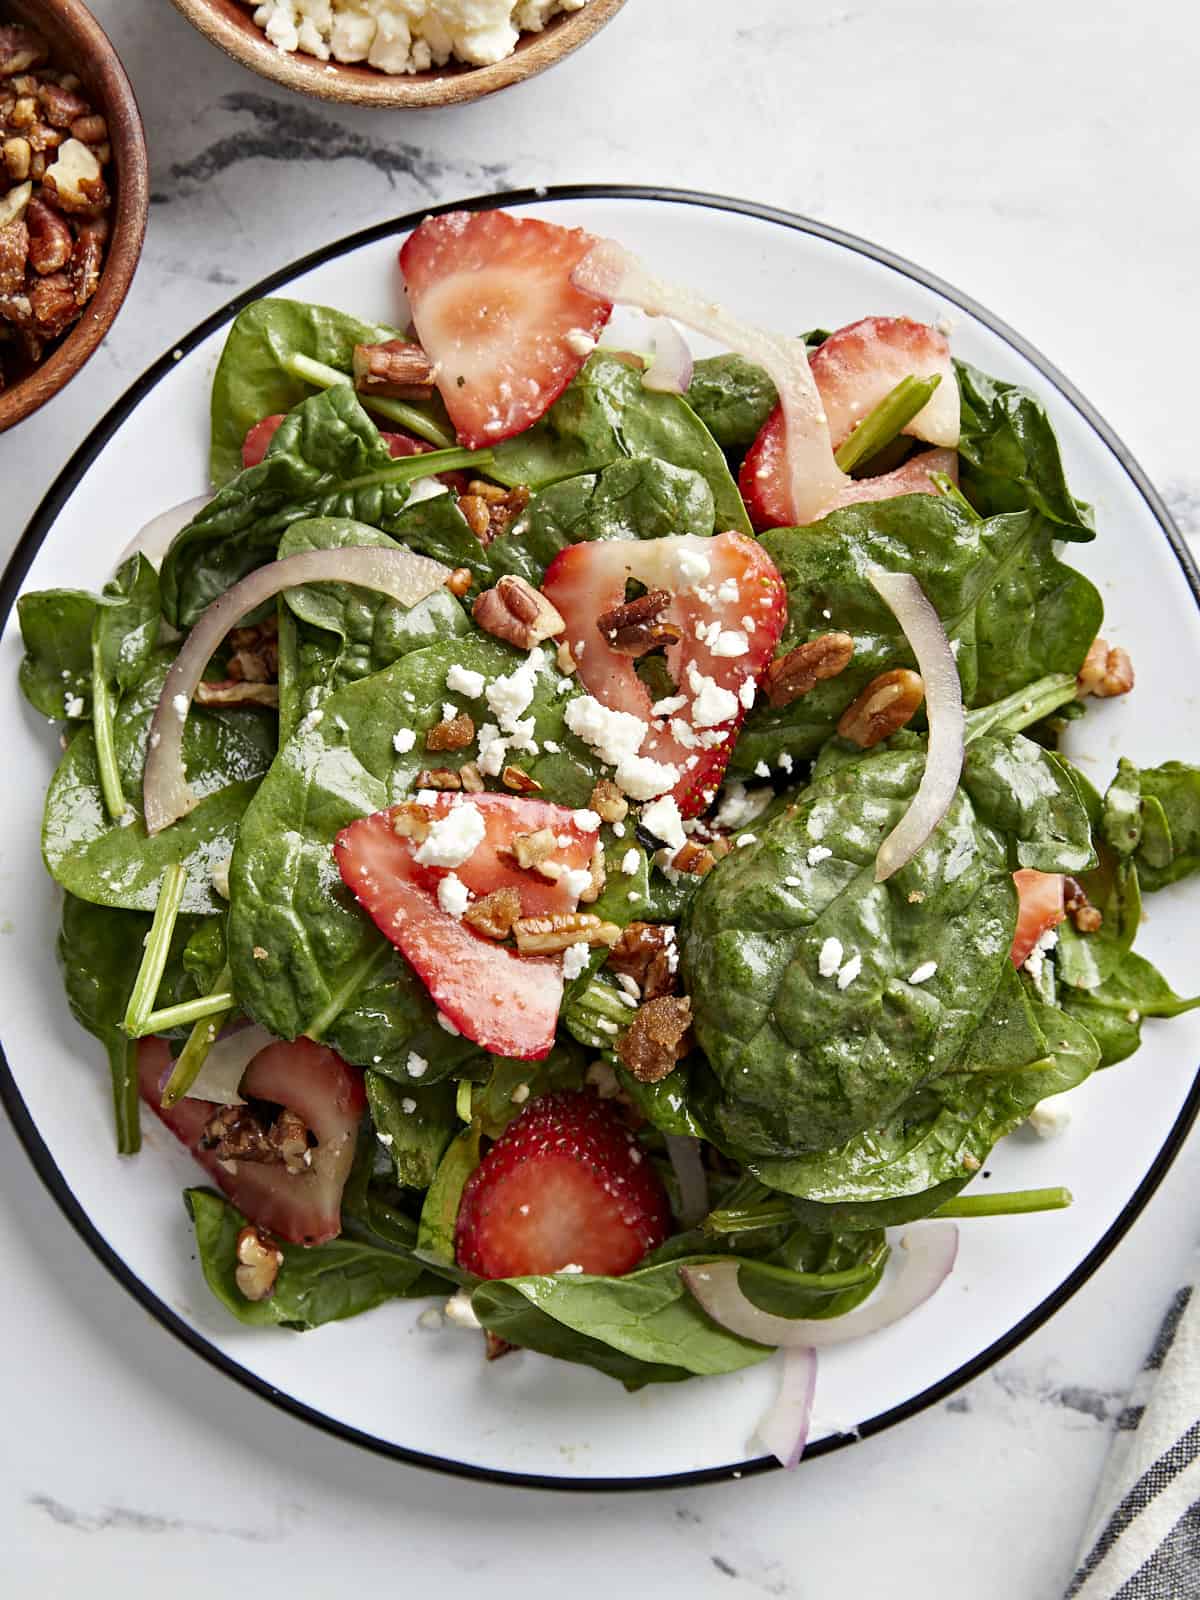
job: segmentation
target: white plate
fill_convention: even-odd
[[[197,1267],[179,1193],[197,1171],[160,1124],[147,1117],[145,1154],[133,1162],[113,1156],[108,1082],[99,1047],[73,1024],[62,997],[53,955],[59,900],[42,871],[37,844],[42,795],[57,752],[54,734],[17,694],[18,632],[10,615],[0,658],[0,787],[5,825],[0,846],[0,924],[5,940],[2,1094],[27,1150],[55,1198],[103,1262],[160,1321],[221,1370],[308,1421],[395,1457],[470,1474],[550,1486],[641,1486],[762,1469],[750,1436],[778,1381],[770,1364],[740,1375],[650,1388],[632,1397],[596,1372],[522,1353],[485,1367],[476,1338],[419,1328],[420,1303],[400,1302],[302,1337],[239,1327],[209,1295]],[[1003,325],[945,285],[873,246],[795,217],[707,197],[643,190],[568,189],[484,200],[619,237],[666,274],[699,284],[743,313],[784,329],[840,325],[874,312],[950,322],[956,354],[1040,393],[1059,432],[1073,489],[1096,505],[1100,538],[1068,553],[1104,590],[1107,636],[1130,649],[1138,671],[1138,692],[1089,715],[1077,757],[1095,783],[1104,784],[1122,752],[1145,764],[1200,751],[1200,703],[1177,692],[1181,665],[1200,662],[1200,584],[1161,504],[1119,442],[1061,377]],[[810,1457],[915,1413],[983,1369],[1049,1316],[1117,1244],[1184,1139],[1200,1100],[1200,1015],[1148,1026],[1141,1053],[1080,1090],[1068,1134],[1051,1144],[1016,1135],[996,1150],[985,1181],[996,1189],[1068,1184],[1076,1203],[1064,1213],[962,1224],[960,1263],[944,1289],[917,1314],[875,1338],[823,1354]],[[392,322],[398,317],[397,245],[416,217],[384,225],[324,250],[258,286],[179,343],[131,390],[76,454],[34,519],[4,580],[0,615],[8,615],[20,587],[100,586],[130,535],[156,512],[205,489],[209,384],[229,319],[239,306],[265,292],[283,292]],[[1170,890],[1152,899],[1140,948],[1186,987],[1187,895]]]

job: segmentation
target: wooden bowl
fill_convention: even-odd
[[[479,99],[542,72],[584,44],[614,16],[626,0],[589,0],[582,10],[558,15],[539,33],[522,33],[513,54],[492,66],[471,66],[453,63],[410,75],[389,75],[371,66],[322,61],[300,53],[285,53],[276,48],[254,22],[252,7],[237,0],[172,0],[178,10],[208,38],[245,67],[290,89],[326,100],[390,109],[453,105]]]
[[[120,61],[106,35],[80,0],[3,0],[4,20],[23,23],[39,31],[51,45],[51,65],[77,74],[91,103],[106,118],[114,161],[107,174],[113,193],[110,236],[98,288],[79,318],[31,373],[0,392],[0,433],[43,405],[81,369],[109,330],[128,291],[141,252],[148,214],[149,176],[143,128],[134,93]]]

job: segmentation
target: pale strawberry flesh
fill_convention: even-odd
[[[1059,925],[1066,918],[1065,899],[1065,880],[1062,874],[1045,873],[1031,869],[1021,869],[1012,874],[1019,898],[1018,918],[1010,954],[1014,967],[1021,968],[1044,934]]]
[[[958,444],[960,429],[959,392],[946,336],[934,327],[906,318],[868,317],[836,331],[810,355],[810,365],[827,415],[833,448],[837,450],[863,418],[907,376],[941,379],[928,404],[903,428],[904,433],[934,445],[953,448]]]

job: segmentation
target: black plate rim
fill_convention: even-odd
[[[5,626],[30,565],[80,479],[121,424],[183,356],[235,316],[246,304],[290,283],[309,270],[363,246],[410,230],[428,215],[579,200],[631,200],[684,205],[755,218],[818,237],[882,263],[966,311],[1029,361],[1094,430],[1126,473],[1153,513],[1200,608],[1200,571],[1162,499],[1126,445],[1070,381],[1031,343],[969,296],[896,253],[829,224],[768,205],[697,191],[655,186],[583,183],[507,191],[423,208],[334,241],[281,268],[229,300],[159,358],[119,398],[69,459],[34,513],[0,579],[0,630]],[[0,1101],[37,1173],[70,1224],[109,1272],[157,1322],[215,1369],[284,1412],[332,1436],[386,1458],[451,1476],[509,1487],[597,1493],[685,1487],[753,1476],[780,1468],[772,1457],[763,1457],[685,1472],[623,1478],[573,1477],[503,1471],[441,1457],[384,1441],[327,1415],[282,1392],[231,1359],[176,1314],[127,1266],[90,1221],[41,1137],[21,1095],[0,1042]],[[1200,1068],[1189,1094],[1149,1169],[1104,1236],[1050,1295],[986,1349],[922,1392],[845,1432],[815,1442],[802,1457],[805,1463],[888,1429],[947,1398],[1005,1356],[1059,1311],[1116,1248],[1162,1182],[1200,1112]]]

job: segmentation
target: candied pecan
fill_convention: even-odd
[[[577,670],[577,664],[568,642],[564,640],[559,643],[556,652],[556,665],[561,675],[568,676],[575,674]]]
[[[542,785],[522,768],[509,764],[504,767],[501,773],[501,781],[504,786],[516,793],[527,794],[539,793],[542,789]]]
[[[662,925],[635,921],[627,925],[611,949],[607,965],[615,974],[624,976],[636,982],[644,999],[651,1000],[669,994],[677,987],[671,952],[671,929]]]
[[[417,774],[417,788],[422,789],[430,789],[440,791],[456,791],[461,789],[461,780],[459,774],[451,769],[443,768],[439,769],[424,769]]]
[[[677,871],[704,877],[715,866],[715,857],[710,849],[694,840],[689,840],[671,857],[670,866]]]
[[[16,24],[0,24],[0,79],[27,72],[29,68],[40,65],[49,59],[49,45],[42,35],[29,28]]]
[[[68,271],[74,290],[77,303],[82,307],[90,300],[98,288],[104,251],[104,235],[94,224],[85,222],[79,230]]]
[[[597,839],[589,862],[590,882],[579,894],[579,903],[584,904],[591,904],[598,900],[604,889],[606,880],[604,848]]]
[[[12,183],[20,183],[29,178],[32,150],[29,141],[22,136],[14,136],[4,140],[0,150],[6,175]]]
[[[459,776],[462,790],[468,793],[484,793],[485,785],[477,764],[473,762],[464,764],[459,770]]]
[[[74,249],[74,239],[69,225],[62,216],[37,196],[29,201],[24,220],[29,231],[29,263],[39,275],[44,276],[61,271],[71,261]]]
[[[0,227],[0,297],[18,295],[24,286],[29,247],[28,232],[25,221],[19,219]]]
[[[617,653],[633,657],[640,657],[656,649],[678,642],[683,632],[678,626],[661,621],[661,615],[672,598],[666,590],[651,590],[636,599],[613,608],[597,618],[597,627],[609,647]]]
[[[616,1042],[616,1052],[625,1067],[641,1082],[654,1083],[668,1077],[690,1046],[691,1005],[689,997],[661,996],[643,1003],[638,1009],[630,1027]]]
[[[593,913],[571,913],[553,913],[543,916],[521,917],[513,923],[513,931],[519,951],[523,954],[547,954],[561,952],[576,943],[583,942],[591,946],[614,945],[621,932],[615,925],[603,921]]]
[[[62,131],[42,122],[36,122],[25,130],[25,136],[33,154],[55,152],[64,141],[64,135]]]
[[[299,1175],[308,1169],[311,1163],[309,1130],[301,1117],[289,1108],[283,1108],[270,1121],[256,1106],[223,1106],[205,1125],[199,1142],[202,1149],[213,1151],[218,1159],[268,1165],[282,1164],[290,1175]]]
[[[95,151],[77,139],[68,139],[58,148],[56,161],[46,169],[42,181],[48,193],[61,209],[71,214],[95,216],[108,207],[110,199],[102,174],[101,164]]]
[[[508,937],[522,910],[519,892],[510,885],[491,892],[487,895],[471,903],[463,914],[463,920],[478,932],[491,939],[502,940]]]
[[[70,135],[83,143],[92,146],[102,145],[108,141],[108,128],[104,116],[88,113],[80,116],[70,124]]]
[[[198,705],[224,707],[254,705],[277,709],[279,705],[279,684],[254,682],[229,678],[221,681],[202,680],[196,689],[195,700]]]
[[[811,691],[817,682],[837,676],[845,669],[853,655],[854,643],[851,635],[841,632],[831,632],[805,642],[771,663],[765,676],[765,686],[769,704],[774,707],[786,706]]]
[[[419,344],[401,340],[391,340],[381,343],[356,345],[353,350],[352,367],[355,388],[359,393],[409,400],[427,399],[432,393],[434,377],[432,363]]]
[[[1110,647],[1105,639],[1098,637],[1089,648],[1077,679],[1077,698],[1092,696],[1100,698],[1116,697],[1130,692],[1134,686],[1135,677],[1131,659],[1122,647]]]
[[[1103,913],[1092,904],[1082,884],[1072,876],[1066,876],[1064,880],[1064,900],[1065,908],[1075,927],[1080,933],[1087,934],[1095,933],[1103,924]]]
[[[623,793],[610,779],[599,779],[590,794],[589,806],[604,822],[615,823],[624,821],[628,813],[628,803]]]
[[[248,1300],[256,1302],[267,1299],[274,1289],[278,1273],[283,1261],[282,1251],[260,1228],[248,1224],[239,1231],[236,1242],[236,1255],[235,1282],[240,1293]]]
[[[71,122],[91,114],[91,107],[79,94],[52,81],[45,80],[39,85],[38,96],[45,120],[56,128],[70,128]]]
[[[843,713],[837,725],[838,734],[863,748],[871,748],[906,725],[920,706],[924,693],[923,681],[918,674],[908,669],[893,669],[879,675],[869,683]]]
[[[47,338],[56,337],[78,317],[79,309],[70,280],[65,272],[59,272],[36,280],[29,287],[29,298],[38,330]]]
[[[0,197],[0,228],[6,227],[14,222],[23,220],[27,206],[32,195],[33,187],[31,182],[27,181],[10,188],[7,193]]]
[[[473,582],[473,576],[468,568],[455,568],[445,582],[445,587],[458,598],[464,597],[471,587]]]
[[[271,682],[278,678],[278,616],[272,615],[258,623],[233,629],[226,640],[230,655],[227,671],[230,678],[236,681]]]
[[[521,1348],[504,1339],[489,1329],[485,1329],[485,1358],[489,1362],[500,1358]]]
[[[513,575],[504,575],[493,588],[483,591],[473,604],[472,615],[479,628],[521,649],[529,650],[539,643],[564,631],[565,623],[558,610],[524,579]]]
[[[411,838],[420,843],[429,835],[429,815],[425,808],[414,802],[407,802],[398,807],[392,817],[392,829],[397,836]]]
[[[529,870],[539,866],[551,856],[557,847],[557,838],[554,830],[549,827],[543,827],[529,832],[518,833],[513,836],[511,850],[505,853],[511,854],[520,868]]]
[[[475,739],[475,725],[471,717],[461,712],[451,719],[445,719],[429,730],[425,737],[425,748],[432,751],[456,751],[468,747]]]
[[[505,488],[479,480],[470,480],[465,493],[459,496],[458,507],[475,535],[485,547],[494,539],[504,535],[529,502],[529,489],[522,485]]]
[[[10,129],[28,129],[37,122],[37,100],[32,94],[25,94],[16,100],[6,119]]]

